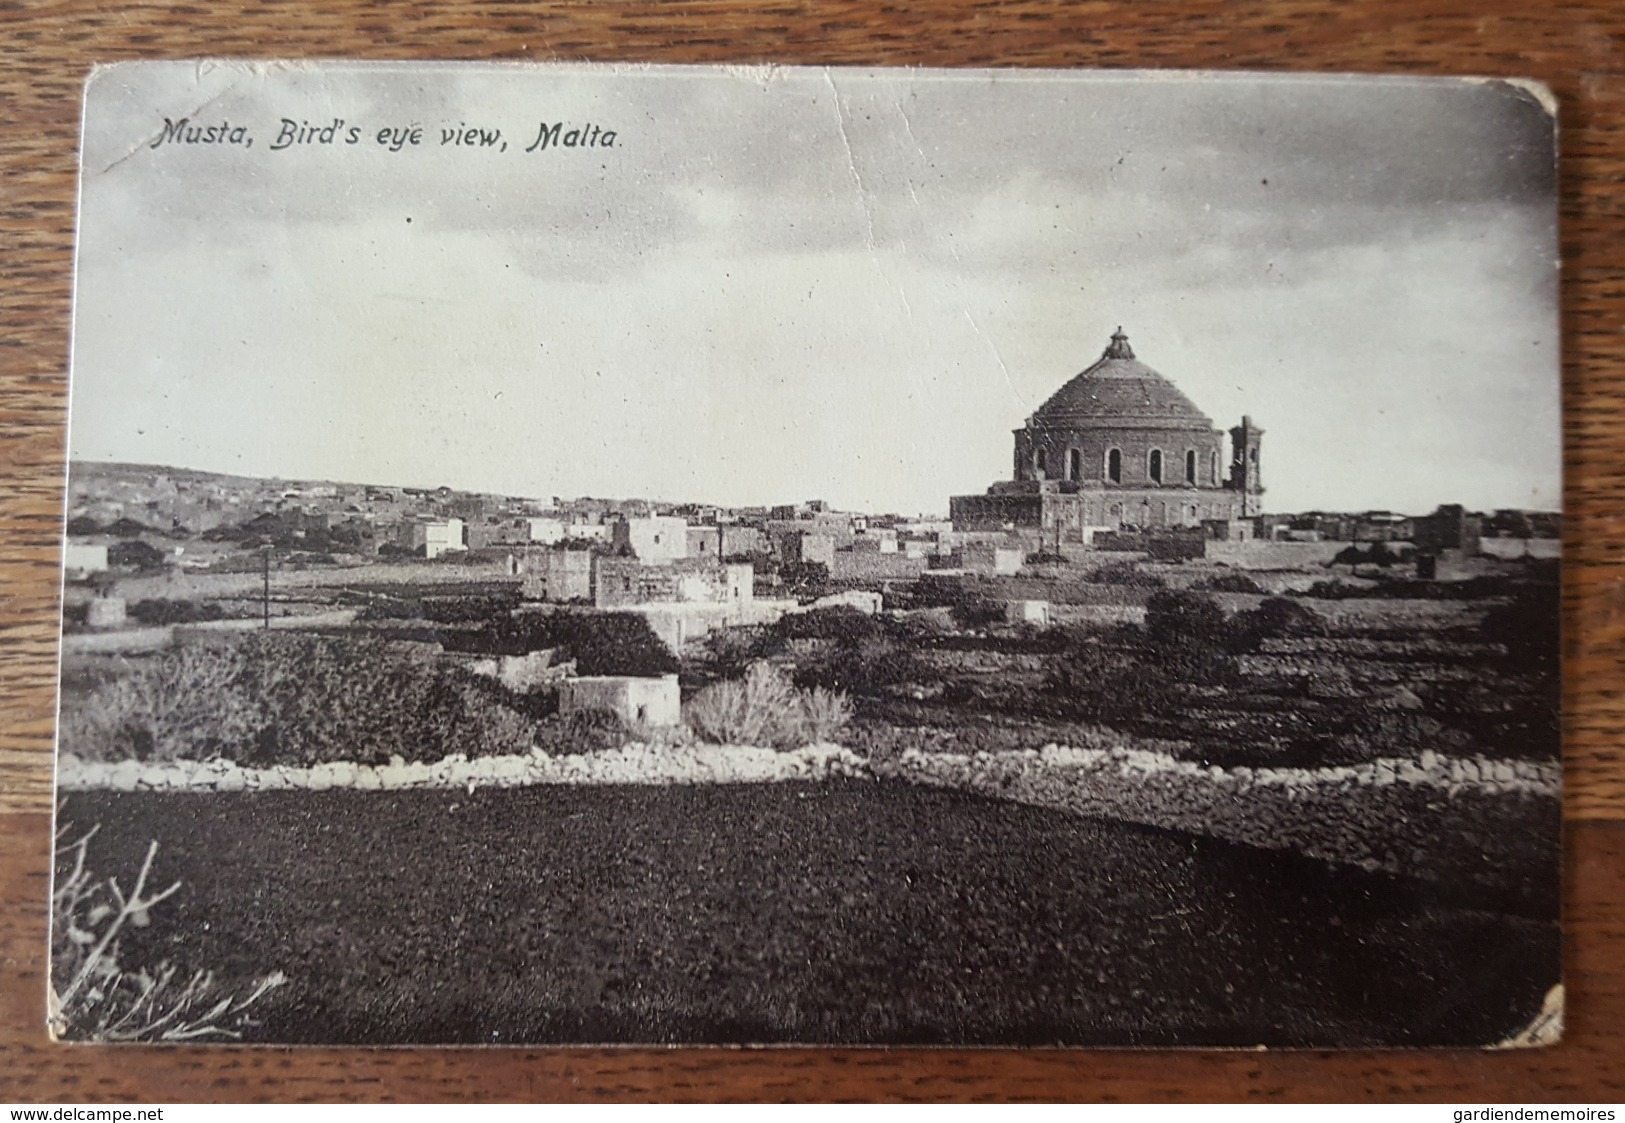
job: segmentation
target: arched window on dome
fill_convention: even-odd
[[[1038,448],[1034,455],[1034,463],[1036,478],[1043,479],[1047,477],[1047,454],[1045,448]]]
[[[1075,483],[1082,479],[1082,456],[1080,450],[1073,448],[1068,451],[1067,458],[1067,478]]]
[[[1148,453],[1147,464],[1147,473],[1150,480],[1154,483],[1160,485],[1163,481],[1163,458],[1161,449],[1153,449]]]
[[[1197,455],[1194,448],[1186,451],[1185,460],[1185,477],[1186,483],[1193,485],[1197,482]]]
[[[1114,483],[1120,483],[1122,479],[1122,455],[1120,449],[1112,448],[1107,451],[1106,458],[1106,469],[1105,474],[1108,481]]]
[[[1216,450],[1211,452],[1210,457],[1210,483],[1214,486],[1218,486],[1220,482],[1220,453]]]

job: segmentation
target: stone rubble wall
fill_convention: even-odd
[[[1417,760],[1386,759],[1355,766],[1315,768],[1224,768],[1181,761],[1161,752],[1129,748],[1087,749],[1050,745],[1041,749],[968,754],[908,750],[891,760],[872,762],[839,745],[816,745],[790,752],[752,747],[639,743],[590,754],[465,757],[458,753],[434,763],[407,763],[399,758],[379,767],[342,762],[309,767],[244,768],[228,761],[90,762],[63,754],[57,772],[60,790],[215,792],[352,789],[363,790],[446,789],[547,785],[752,783],[846,777],[887,779],[958,790],[1077,814],[1187,832],[1410,876],[1470,881],[1534,895],[1553,882],[1560,817],[1561,770],[1556,764],[1448,756],[1424,750]]]
[[[1451,757],[1425,750],[1417,760],[1386,759],[1355,766],[1316,768],[1223,768],[1180,761],[1162,753],[1128,748],[1080,749],[1051,745],[1038,750],[960,755],[909,750],[876,772],[912,782],[980,793],[1023,803],[1188,832],[1269,849],[1284,849],[1368,869],[1436,879],[1461,879],[1532,895],[1555,883],[1562,772],[1557,764]]]
[[[277,765],[265,768],[243,767],[227,760],[150,762],[88,762],[66,753],[59,758],[56,781],[61,790],[233,792],[239,791],[355,789],[359,790],[444,789],[562,784],[683,784],[822,779],[870,774],[866,763],[848,750],[832,745],[816,745],[790,752],[745,747],[648,745],[640,743],[590,754],[551,756],[534,749],[530,754],[469,758],[457,753],[434,763],[408,763],[398,757],[380,766],[335,761],[306,768]]]

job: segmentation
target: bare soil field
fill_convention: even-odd
[[[256,1037],[296,1043],[781,1041],[786,1042],[1292,1046],[1475,1045],[1513,1034],[1534,1014],[1560,969],[1555,916],[1511,913],[1467,892],[1179,834],[902,784],[842,781],[753,785],[227,794],[77,793],[65,799],[63,822],[102,825],[90,855],[102,876],[130,876],[114,864],[158,841],[154,882],[184,887],[122,942],[126,970],[164,960],[212,967],[226,983],[281,969],[292,981],[265,1001]]]

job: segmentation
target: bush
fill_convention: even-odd
[[[800,599],[816,599],[828,594],[830,577],[828,564],[820,562],[805,562],[801,563],[786,563],[779,567],[778,577],[786,592]]]
[[[723,678],[736,678],[743,675],[751,663],[761,658],[773,644],[771,638],[773,633],[767,629],[758,627],[745,628],[728,627],[714,630],[705,635],[701,641],[705,661],[708,665],[710,673]]]
[[[1312,598],[1323,599],[1355,599],[1370,595],[1366,588],[1338,580],[1323,580],[1315,582],[1305,591],[1304,595]]]
[[[769,664],[759,662],[751,665],[742,679],[722,681],[702,691],[690,702],[687,715],[688,724],[703,738],[717,743],[768,746],[783,748],[797,747],[801,726],[799,707],[795,689],[784,674]]]
[[[1228,652],[1229,629],[1222,609],[1206,594],[1162,589],[1149,598],[1144,629],[1070,630],[1065,650],[1052,661],[1044,693],[1061,714],[1074,719],[1109,723],[1144,722],[1177,715],[1186,705],[1194,688],[1234,684],[1236,674]]]
[[[853,708],[847,696],[843,693],[816,687],[803,693],[801,700],[806,735],[812,743],[827,743],[850,723],[853,716]]]
[[[1543,674],[1554,672],[1560,661],[1561,606],[1558,586],[1554,584],[1524,585],[1514,593],[1510,603],[1492,608],[1485,616],[1479,628],[1486,641],[1504,643],[1512,660],[1526,664],[1532,671]]]
[[[1264,640],[1296,636],[1320,635],[1325,630],[1321,620],[1315,613],[1294,601],[1279,596],[1265,599],[1256,609],[1239,613],[1230,622],[1231,650],[1239,652],[1257,652]]]
[[[216,756],[239,757],[253,744],[264,722],[261,706],[246,690],[247,658],[239,645],[224,643],[176,648],[148,658],[129,661],[118,675],[98,684],[84,700],[61,708],[60,733],[61,749],[89,760],[139,760],[206,759]]]
[[[1002,601],[967,593],[950,605],[953,618],[959,628],[969,630],[981,629],[1003,623],[1005,619],[1005,609]]]
[[[137,602],[129,607],[128,616],[144,625],[155,626],[190,623],[223,619],[228,614],[218,603],[183,600],[150,599]]]
[[[1430,715],[1414,712],[1379,711],[1356,716],[1322,751],[1320,763],[1331,765],[1345,765],[1366,763],[1383,758],[1410,758],[1425,749],[1444,753],[1461,752],[1472,748],[1471,739],[1461,731]]]
[[[426,619],[421,601],[414,598],[391,598],[374,600],[358,614],[357,620],[366,621],[421,620]]]
[[[167,555],[161,550],[143,541],[131,539],[112,544],[108,549],[108,565],[113,568],[126,568],[145,573],[158,571],[164,568]]]
[[[515,589],[508,592],[492,595],[440,597],[424,598],[419,608],[424,618],[433,622],[446,624],[469,623],[482,623],[507,617],[521,602],[519,591]]]
[[[1108,646],[1096,640],[1082,639],[1054,662],[1045,685],[1049,698],[1062,717],[1111,724],[1138,721],[1157,715],[1176,700],[1176,689],[1168,674],[1141,654]]]
[[[781,670],[761,661],[752,665],[742,679],[721,681],[699,692],[685,709],[685,721],[702,739],[719,744],[746,745],[788,750],[831,738],[851,720],[851,707],[844,694],[819,688],[799,692]]]
[[[245,639],[173,649],[131,663],[121,674],[98,685],[81,704],[63,708],[62,748],[85,759],[196,760],[223,757],[244,763],[306,766],[336,760],[381,764],[394,754],[413,760],[436,760],[456,751],[472,756],[527,752],[531,742],[531,722],[504,701],[502,688],[442,660],[430,648],[374,640],[260,632]]]
[[[486,654],[523,654],[551,648],[560,650],[556,661],[574,660],[581,675],[622,675],[655,676],[679,671],[679,660],[655,634],[644,617],[638,613],[553,611],[501,617],[477,632],[465,634],[448,633],[443,639],[447,649]]]
[[[1154,648],[1175,652],[1217,651],[1223,647],[1227,629],[1224,611],[1211,597],[1198,593],[1174,590],[1162,590],[1153,594],[1147,603],[1145,625],[1147,636]]]
[[[793,639],[823,639],[847,642],[856,642],[882,635],[885,629],[874,617],[855,608],[842,605],[782,616],[773,627],[772,634],[780,643]]]
[[[1350,565],[1373,564],[1385,568],[1403,560],[1402,555],[1396,550],[1389,547],[1385,542],[1377,541],[1364,550],[1357,544],[1351,544],[1333,557],[1331,564]]]
[[[152,971],[129,972],[120,966],[118,937],[127,923],[138,928],[150,924],[149,911],[182,888],[179,882],[154,893],[146,889],[158,845],[152,842],[127,896],[114,878],[98,880],[87,869],[88,844],[97,832],[95,827],[71,844],[60,845],[73,828],[65,824],[57,834],[57,874],[52,890],[50,1026],[59,1038],[104,1042],[176,1042],[239,1038],[250,1023],[247,1009],[288,980],[279,970],[251,981],[247,996],[222,993],[210,971],[185,972],[165,961]]]
[[[890,619],[887,624],[888,634],[905,643],[922,644],[932,644],[955,632],[958,626],[952,610],[939,607],[913,610],[901,616]]]
[[[939,676],[919,659],[910,648],[885,636],[848,643],[827,645],[800,665],[795,673],[795,685],[804,688],[820,687],[849,694],[868,695],[884,692],[887,688],[907,683],[922,684],[935,681]]]
[[[1166,583],[1161,576],[1144,572],[1134,562],[1114,562],[1090,573],[1086,580],[1092,583],[1120,586],[1151,588],[1164,588]]]
[[[1248,575],[1241,573],[1226,573],[1196,581],[1189,587],[1193,591],[1205,591],[1250,594],[1261,594],[1264,590]]]
[[[555,714],[539,723],[535,733],[536,744],[550,755],[579,755],[616,749],[626,745],[633,737],[617,713],[606,710],[583,710],[564,716]]]

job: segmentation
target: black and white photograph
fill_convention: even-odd
[[[1561,1039],[1560,410],[1555,108],[1545,87],[1520,80],[1185,72],[183,61],[102,66],[85,86],[72,346],[48,997],[51,1035],[66,1042],[505,1046],[627,1044],[1257,1048],[1527,1048]]]

